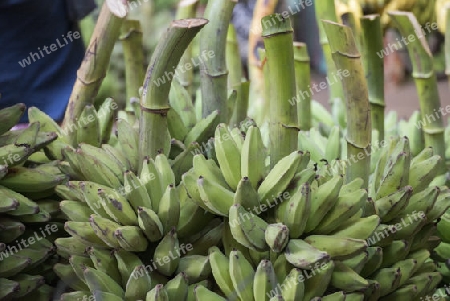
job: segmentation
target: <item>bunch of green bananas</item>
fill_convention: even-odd
[[[13,131],[9,130],[18,123],[26,108],[24,104],[19,104],[0,110],[0,166],[0,300],[50,300],[52,295],[52,286],[56,279],[51,267],[59,260],[55,254],[55,248],[53,244],[54,237],[60,235],[63,224],[54,221],[59,215],[59,204],[53,195],[54,187],[66,180],[67,176],[60,172],[57,161],[38,163],[45,156],[42,150],[50,144],[57,138],[56,133],[47,130],[38,122],[32,122],[27,128]]]
[[[360,178],[345,184],[341,175],[345,170],[345,163],[339,161],[322,166],[316,174],[309,159],[314,154],[295,152],[281,160],[267,173],[264,162],[264,148],[258,128],[250,127],[244,139],[223,139],[232,135],[223,124],[216,129],[215,148],[218,165],[213,161],[195,157],[193,170],[183,176],[183,182],[191,198],[207,211],[225,217],[226,225],[223,239],[224,253],[210,248],[210,263],[215,280],[220,288],[219,294],[199,288],[199,294],[210,300],[223,300],[221,296],[236,300],[310,300],[314,297],[363,300],[391,300],[407,296],[416,300],[433,292],[442,278],[430,258],[430,251],[439,243],[433,222],[440,217],[450,205],[450,195],[430,184],[435,178],[439,158],[428,148],[411,160],[408,138],[394,139],[381,151],[368,193],[364,190]],[[295,281],[299,276],[316,275],[305,281]]]

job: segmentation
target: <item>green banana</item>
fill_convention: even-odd
[[[211,267],[208,256],[196,255],[188,255],[181,258],[180,259],[177,269],[175,273],[177,274],[183,272],[184,272],[188,280],[189,284],[195,283],[204,280],[208,278],[211,273]]]
[[[132,252],[142,252],[146,250],[148,245],[148,242],[140,228],[136,226],[120,226],[114,231],[114,235],[119,243],[120,246],[126,250]]]
[[[163,227],[163,233],[167,233],[169,231],[174,227],[177,228],[180,214],[180,201],[178,196],[178,192],[176,190],[173,185],[168,185],[167,188],[162,197],[159,204],[159,208],[157,213]]]
[[[178,238],[174,228],[167,233],[159,243],[155,250],[153,257],[153,261],[158,263],[158,271],[165,276],[169,276],[173,274],[178,266],[180,259],[180,246]],[[168,258],[167,262],[166,262],[165,258]],[[164,260],[164,263],[159,263]]]
[[[265,232],[265,240],[267,244],[273,252],[280,253],[286,246],[289,240],[290,235],[289,228],[281,223],[276,223],[278,224],[269,224],[266,229]]]
[[[17,124],[22,116],[26,109],[26,105],[23,103],[18,103],[14,105],[4,108],[0,110],[0,120],[4,121],[0,127],[0,135],[2,135],[8,131]]]
[[[304,239],[305,242],[310,244],[313,247],[319,250],[326,252],[333,259],[339,260],[348,258],[363,251],[367,249],[367,242],[360,239],[344,238],[336,236],[318,235],[310,235]]]
[[[299,239],[291,239],[287,245],[285,251],[286,260],[293,265],[298,268],[304,269],[311,270],[319,264],[328,262],[330,259],[330,255],[326,252],[320,250],[311,245],[303,240]]]
[[[234,288],[230,273],[229,264],[229,259],[221,252],[219,248],[215,247],[211,247],[209,250],[209,260],[211,267],[213,277],[215,281],[228,300],[237,300],[237,296]]]
[[[334,269],[331,277],[330,284],[334,287],[338,289],[344,290],[346,292],[351,292],[363,290],[368,288],[369,284],[367,280],[362,277],[356,272],[349,267],[342,263],[336,260]]]
[[[76,131],[76,144],[84,143],[92,145],[100,148],[102,138],[101,135],[101,130],[98,116],[97,112],[95,108],[92,104],[89,104],[84,107],[78,119],[78,127]]]
[[[255,272],[252,266],[246,259],[240,251],[235,250],[230,252],[229,259],[229,266],[230,274],[234,289],[241,300],[254,300],[254,295],[253,291],[254,287],[253,282],[254,282]]]
[[[138,154],[139,134],[127,121],[123,119],[119,119],[117,122],[117,136],[121,150],[129,161],[131,166],[131,170],[135,172],[139,169],[139,162],[140,162]]]
[[[262,300],[269,301],[271,293],[278,285],[275,272],[271,262],[268,260],[262,260],[258,265],[256,271],[254,275],[253,284],[253,295],[255,300]]]
[[[148,208],[144,207],[138,207],[138,222],[139,226],[142,230],[147,238],[152,242],[156,242],[164,236],[163,225],[157,214],[152,210]]]
[[[228,129],[227,125],[223,124],[219,124],[216,129],[215,134],[215,149],[218,162],[219,162],[219,166],[226,181],[230,187],[235,191],[241,178],[241,156],[240,151],[234,140],[233,140],[231,132]]]
[[[255,190],[263,180],[266,173],[265,160],[267,156],[265,148],[262,139],[261,133],[259,128],[255,126],[250,126],[247,131],[244,142],[241,149],[241,177],[248,177],[249,181]]]
[[[214,182],[209,179],[202,177],[198,177],[197,184],[198,188],[201,199],[209,210],[211,212],[220,215],[224,216],[228,216],[230,208],[234,201],[234,194],[233,192]]]

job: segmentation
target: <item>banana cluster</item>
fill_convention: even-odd
[[[56,279],[52,269],[53,264],[57,262],[53,240],[62,231],[62,224],[55,221],[59,215],[59,204],[53,193],[54,187],[66,180],[67,176],[60,172],[57,161],[43,160],[47,163],[39,163],[45,156],[43,150],[57,138],[56,133],[49,131],[38,122],[33,122],[25,129],[11,131],[12,127],[18,123],[26,108],[24,104],[18,104],[13,106],[0,110],[0,175],[0,300],[50,300]]]

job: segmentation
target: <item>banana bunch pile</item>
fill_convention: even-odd
[[[450,226],[450,212],[446,212],[443,216],[442,214],[440,221],[437,224],[437,230],[438,234],[442,241],[433,251],[432,256],[436,263],[438,271],[442,274],[443,278],[443,282],[447,287],[450,283],[450,238],[449,234]]]
[[[62,229],[62,224],[53,221],[59,216],[59,202],[52,197],[55,186],[65,181],[67,177],[60,172],[56,161],[42,164],[36,161],[41,157],[39,153],[57,138],[56,133],[47,131],[39,122],[33,122],[25,129],[11,131],[10,129],[18,123],[26,108],[24,104],[18,104],[13,106],[0,110],[0,182],[0,300],[50,300],[53,290],[52,286],[56,280],[51,268],[58,259],[55,253],[55,248],[52,242]]]
[[[183,183],[193,201],[210,213],[223,216],[226,222],[223,239],[224,252],[211,247],[209,258],[214,278],[221,292],[197,288],[198,294],[207,296],[208,300],[223,300],[222,295],[231,300],[309,300],[316,297],[363,300],[393,300],[405,296],[418,300],[423,296],[433,293],[441,278],[429,253],[439,242],[434,221],[440,217],[450,205],[450,195],[433,186],[427,187],[435,177],[440,158],[427,149],[411,160],[408,138],[392,139],[391,144],[382,150],[378,162],[376,172],[372,177],[369,193],[362,188],[361,178],[345,184],[341,174],[345,168],[343,161],[325,165],[316,173],[309,159],[310,153],[294,152],[280,161],[267,173],[261,135],[258,128],[250,127],[244,139],[224,139],[233,135],[222,123],[217,127],[215,138],[215,152],[218,163],[195,156],[193,169],[183,176]]]

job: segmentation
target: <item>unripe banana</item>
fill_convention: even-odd
[[[142,252],[146,250],[148,245],[148,242],[140,228],[136,226],[121,226],[114,230],[114,235],[117,239],[121,247],[128,251],[133,252]]]
[[[114,189],[120,187],[121,183],[120,179],[116,176],[114,172],[100,160],[93,156],[87,154],[86,152],[79,148],[75,151],[78,157],[78,166],[84,176],[85,179],[89,181],[94,181],[99,184],[107,186]],[[118,177],[123,178],[122,173]]]
[[[155,166],[159,174],[159,178],[161,183],[161,188],[163,192],[167,189],[167,186],[171,185],[175,185],[175,176],[172,169],[167,157],[162,152],[155,157],[154,163],[155,161]]]
[[[114,191],[106,189],[99,189],[98,194],[100,198],[100,201],[103,207],[108,214],[115,222],[120,223],[124,225],[138,225],[138,220],[135,212],[128,201],[123,196],[119,195]]]
[[[168,281],[164,287],[167,293],[169,301],[170,300],[186,300],[188,292],[188,282],[186,277],[183,273],[179,273],[173,278],[169,281]]]
[[[259,128],[255,126],[250,126],[247,131],[244,142],[242,146],[241,153],[241,175],[244,177],[248,177],[249,181],[255,190],[263,179],[266,173],[265,160],[267,156],[265,147],[263,143],[261,133]]]
[[[218,162],[223,175],[229,186],[235,191],[241,178],[241,154],[239,149],[232,137],[227,125],[223,124],[219,124],[216,129],[215,134],[215,149]]]
[[[362,270],[369,259],[369,252],[365,251],[351,258],[341,261],[344,264],[350,268],[357,273],[360,274],[361,270]]]
[[[289,240],[289,228],[281,223],[276,223],[278,224],[269,224],[266,229],[265,232],[265,240],[273,252],[277,252],[278,253],[282,251],[285,247],[287,244]]]
[[[261,202],[266,203],[270,206],[275,201],[271,198],[276,198],[287,188],[289,184],[292,180],[296,172],[297,168],[299,164],[302,159],[303,152],[295,151],[280,160],[276,164],[266,177],[261,184],[258,189],[258,193],[260,197]]]
[[[203,177],[199,177],[197,181],[197,185],[199,190],[200,196],[202,200],[209,210],[211,212],[220,215],[224,216],[228,216],[229,208],[233,204],[234,200],[234,194],[233,192],[214,182],[209,179]]]
[[[117,265],[117,261],[112,252],[108,250],[92,247],[86,248],[86,252],[89,256],[95,268],[96,269],[105,273],[108,275],[118,283],[121,283],[121,276]]]
[[[145,265],[136,266],[132,274],[128,280],[125,289],[125,301],[143,300],[146,298],[147,292],[153,288],[152,284],[152,280],[150,276],[145,271]],[[142,276],[136,277],[133,275],[138,275],[142,273]]]
[[[308,218],[311,212],[311,192],[309,183],[304,183],[297,188],[290,199],[285,201],[275,208],[275,213],[278,220],[286,225],[289,229],[289,236],[292,238],[299,238],[303,233],[307,224]]]
[[[278,285],[278,289],[281,285],[281,293],[284,300],[288,301],[303,300],[304,292],[305,294],[305,289],[304,278],[302,270],[297,268],[293,268],[284,280],[282,284]]]
[[[57,254],[63,257],[64,258],[68,259],[70,255],[86,256],[85,255],[86,246],[84,243],[77,239],[73,237],[63,237],[61,238],[57,238],[54,242],[57,248]]]
[[[251,244],[253,249],[261,252],[270,249],[265,240],[265,232],[267,228],[268,224],[262,219],[251,212],[249,212],[237,203],[231,207],[237,207],[237,212],[241,218],[240,221],[239,226],[247,239]]]
[[[139,137],[139,133],[127,121],[123,119],[119,119],[117,122],[117,137],[119,142],[120,148],[124,154],[129,161],[131,165],[131,169],[136,173],[139,168],[140,162],[138,153]]]
[[[383,259],[382,263],[380,267],[381,268],[389,267],[396,263],[403,260],[405,258],[409,251],[410,244],[405,240],[394,240],[391,244],[383,248]]]
[[[209,250],[209,260],[211,267],[212,272],[215,281],[228,300],[237,300],[237,295],[234,289],[232,280],[230,274],[229,263],[229,259],[221,252],[219,248],[215,247],[211,247]]]
[[[120,245],[117,239],[114,235],[114,232],[120,225],[106,218],[104,218],[98,215],[94,214],[90,216],[89,223],[97,237],[103,241],[107,246],[114,248],[119,248]]]
[[[356,239],[362,239],[366,240],[373,235],[374,232],[380,224],[380,219],[378,215],[375,214],[370,216],[361,218],[355,221],[351,221],[350,223],[343,223],[341,227],[339,227],[336,231],[332,233],[335,236],[351,238]]]
[[[385,268],[377,271],[371,278],[372,279],[376,281],[380,284],[380,296],[384,296],[387,295],[395,290],[400,282],[401,278],[401,272],[400,268]]]
[[[177,228],[180,214],[180,202],[179,198],[178,193],[173,185],[168,185],[167,188],[162,197],[159,204],[159,208],[157,213],[163,227],[163,233],[167,233],[169,231],[174,227]]]
[[[0,110],[0,120],[2,120],[2,124],[0,127],[0,135],[2,135],[8,131],[18,123],[21,117],[25,111],[27,106],[23,103],[18,103],[14,105],[4,108]],[[30,122],[39,121],[37,120],[31,121],[31,119],[30,118]],[[32,111],[32,108],[28,109]]]
[[[157,284],[154,288],[147,293],[145,301],[170,301],[167,293],[162,284]]]
[[[101,135],[101,130],[98,116],[97,112],[95,108],[92,104],[87,104],[83,109],[79,117],[78,122],[78,127],[76,130],[76,144],[84,143],[92,145],[96,147],[100,147],[102,138]]]
[[[90,227],[89,222],[79,222],[67,221],[64,226],[64,228],[69,234],[78,239],[84,242],[89,245],[100,247],[107,247],[104,241],[101,240],[96,234],[94,230]]]
[[[409,172],[409,183],[413,188],[416,194],[427,187],[436,176],[439,170],[438,165],[441,164],[441,156],[435,155],[430,158],[418,163],[411,166]]]
[[[142,207],[138,207],[138,223],[140,228],[141,228],[145,235],[151,242],[155,242],[162,238],[164,234],[162,222],[160,220],[157,214],[152,210],[148,208]]]
[[[68,286],[74,290],[84,291],[88,291],[90,290],[88,286],[82,281],[78,278],[71,266],[69,264],[65,264],[57,263],[53,268],[53,270],[58,277],[60,279]],[[16,263],[17,265],[22,264],[20,263],[22,262],[18,261]]]
[[[405,186],[391,194],[382,198],[376,200],[375,203],[376,210],[381,219],[382,222],[388,222],[397,216],[402,212],[407,205],[413,193],[413,190],[411,186]]]
[[[127,170],[124,174],[124,189],[125,187],[124,195],[134,209],[136,210],[140,207],[144,207],[152,209],[152,201],[145,185],[131,170]]]
[[[260,201],[259,196],[257,192],[252,185],[248,177],[243,177],[238,184],[234,198],[234,204],[239,204],[248,211],[252,211],[253,213],[258,214],[257,209],[260,205]]]
[[[262,300],[269,301],[271,293],[277,286],[277,282],[276,275],[271,262],[268,260],[262,260],[258,265],[254,276],[253,285],[253,294],[255,300]]]
[[[315,266],[321,263],[327,263],[330,259],[330,255],[325,252],[318,249],[309,244],[303,240],[299,239],[291,239],[287,245],[285,252],[286,260],[296,267],[298,268],[310,270]]]
[[[194,288],[194,294],[196,298],[197,301],[210,301],[208,300],[215,301],[226,301],[226,299],[215,293],[209,290],[203,286],[201,285],[199,285]]]
[[[86,283],[85,279],[84,278],[84,272],[85,268],[93,268],[93,264],[91,259],[89,257],[85,257],[73,255],[69,257],[69,262],[78,278],[82,280],[82,281]]]
[[[189,132],[186,136],[185,141],[184,139],[184,144],[187,145],[191,144],[192,142],[196,142],[200,144],[207,141],[208,139],[214,135],[214,132],[219,122],[219,112],[216,110],[209,115],[205,118],[200,118],[199,120]]]
[[[173,274],[177,267],[180,259],[179,249],[180,247],[177,235],[174,228],[168,232],[160,242],[156,248],[154,253],[153,260],[154,262],[158,262],[158,271],[164,275],[169,276]],[[168,262],[160,263],[161,260],[170,256],[171,255]]]
[[[233,251],[230,253],[229,266],[230,274],[234,289],[241,300],[254,300],[253,288],[253,284],[255,273],[251,265],[245,258],[241,252],[237,251]]]
[[[341,262],[337,261],[335,263],[335,267],[332,274],[331,279],[331,285],[338,289],[344,290],[346,292],[351,292],[358,291],[366,289],[369,285],[368,281],[359,275],[349,267]]]
[[[211,273],[211,267],[208,256],[196,255],[189,255],[181,258],[178,265],[177,269],[175,273],[179,273],[184,272],[190,284],[198,282],[207,279]]]
[[[363,251],[367,249],[367,242],[363,240],[359,239],[344,238],[336,236],[318,235],[310,235],[303,240],[312,246],[317,249],[327,253],[333,259],[339,260],[348,258]]]
[[[318,297],[323,296],[330,283],[332,274],[335,267],[334,261],[329,261],[331,262],[326,263],[324,268],[319,269],[313,276],[306,277],[305,284],[305,291],[304,295],[303,300],[310,300],[314,298],[314,297]]]
[[[193,157],[193,169],[197,177],[205,177],[221,185],[226,188],[230,188],[229,187],[219,167],[215,161],[211,159],[206,159],[203,154],[198,154]]]
[[[92,268],[87,267],[84,271],[84,277],[87,285],[92,292],[99,291],[109,292],[115,295],[123,298],[125,293],[119,284],[117,283],[109,276],[107,274]]]
[[[199,232],[198,235],[195,235],[188,240],[193,242],[191,247],[185,255],[208,255],[208,249],[219,244],[222,238],[224,230],[224,223],[219,219],[213,219],[205,228],[205,229]],[[195,239],[195,236],[200,237],[197,239]]]

